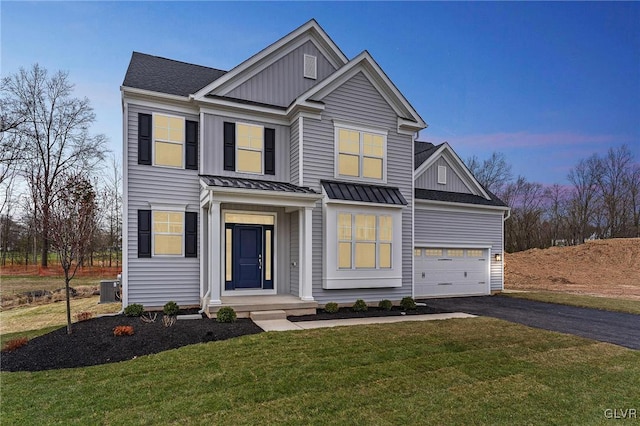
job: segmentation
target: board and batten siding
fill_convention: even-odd
[[[416,188],[442,191],[462,193],[473,193],[461,179],[445,158],[440,157],[419,176],[416,179]],[[438,166],[443,166],[447,168],[446,184],[438,184]]]
[[[290,181],[290,134],[289,127],[285,126],[251,120],[245,120],[209,114],[204,114],[204,134],[200,152],[203,157],[203,169],[200,174],[209,175],[214,175],[273,181],[286,182]],[[224,170],[224,122],[253,124],[275,129],[275,175],[243,173]]]
[[[224,94],[228,97],[252,101],[270,105],[288,107],[295,98],[334,72],[336,70],[320,51],[313,42],[307,41],[234,89]],[[317,60],[317,79],[304,78],[304,54],[315,56]]]
[[[412,294],[412,211],[413,195],[412,183],[413,175],[412,140],[411,135],[397,134],[397,115],[366,77],[360,72],[322,99],[325,105],[321,120],[304,118],[304,143],[303,158],[304,185],[321,192],[320,181],[324,179],[334,179],[335,145],[333,120],[356,123],[364,127],[369,126],[378,129],[382,127],[388,130],[387,139],[387,185],[398,187],[409,203],[402,212],[402,287],[395,288],[327,290],[322,288],[324,227],[322,208],[319,202],[313,213],[313,297],[321,304],[329,302],[352,303],[359,298],[369,302],[376,302],[384,299],[399,300]]]
[[[198,171],[143,165],[138,165],[138,113],[150,114],[154,112],[183,116],[187,119],[197,121],[198,115],[179,114],[169,110],[153,109],[128,104],[127,155],[128,178],[127,191],[128,210],[125,215],[129,225],[126,240],[128,251],[128,275],[127,279],[129,304],[138,303],[146,307],[162,307],[167,301],[173,301],[183,306],[200,305],[199,258],[166,257],[138,258],[137,245],[138,220],[137,210],[150,210],[150,203],[187,204],[186,211],[199,212],[199,184]]]
[[[499,291],[503,289],[503,275],[502,262],[497,262],[492,258],[496,254],[503,254],[502,238],[503,234],[503,212],[488,212],[458,211],[435,209],[425,209],[418,200],[414,213],[415,217],[414,226],[416,247],[445,245],[452,247],[473,244],[491,246],[491,266],[490,271],[491,291]]]

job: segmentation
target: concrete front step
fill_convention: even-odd
[[[254,311],[249,313],[249,318],[254,321],[258,321],[277,320],[286,319],[287,315],[286,311],[282,310],[269,310],[267,311]]]

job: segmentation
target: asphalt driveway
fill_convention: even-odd
[[[533,327],[581,336],[595,340],[612,343],[633,349],[640,350],[640,315],[613,312],[533,301],[502,296],[483,296],[479,297],[471,297],[419,300],[429,306],[442,311],[461,312],[477,315],[493,317]]]

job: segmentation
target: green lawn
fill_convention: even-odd
[[[33,373],[0,373],[2,401],[0,415],[3,424],[248,424],[318,424],[360,425],[395,424],[605,424],[604,409],[638,408],[638,384],[640,380],[640,352],[572,336],[535,329],[490,318],[452,320],[347,327],[290,332],[264,333],[221,342],[194,345],[121,363],[87,368]]]
[[[501,295],[509,297],[526,299],[552,303],[583,307],[636,314],[640,314],[640,301],[624,299],[590,296],[551,292],[527,292],[503,293]]]

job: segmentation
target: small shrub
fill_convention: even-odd
[[[144,309],[143,305],[139,304],[132,304],[127,306],[124,310],[124,312],[125,316],[134,317],[139,317],[143,314],[144,310]]]
[[[393,304],[390,300],[384,299],[379,302],[378,307],[383,310],[389,311],[392,309],[393,305]]]
[[[368,307],[365,301],[361,299],[358,299],[354,304],[351,309],[355,312],[363,312],[368,310]]]
[[[75,314],[76,320],[79,322],[88,320],[92,318],[93,318],[94,314],[91,312],[87,311],[83,311]]]
[[[330,302],[326,304],[324,308],[324,311],[328,313],[334,313],[338,312],[339,308],[338,304],[335,302]]]
[[[28,338],[24,337],[18,337],[20,338],[15,338],[7,341],[2,349],[2,352],[11,352],[21,347],[25,346],[28,342]]]
[[[406,310],[415,310],[417,307],[415,300],[411,297],[405,297],[401,300],[400,305],[404,311],[408,311]]]
[[[132,326],[116,326],[113,331],[114,336],[129,336],[134,334],[134,330]]]
[[[222,323],[232,323],[236,321],[237,316],[235,310],[231,307],[228,306],[220,308],[217,312],[216,315],[217,322]]]
[[[172,316],[176,316],[178,313],[180,309],[179,305],[175,302],[174,301],[170,301],[165,304],[163,308],[163,312],[165,315]]]

